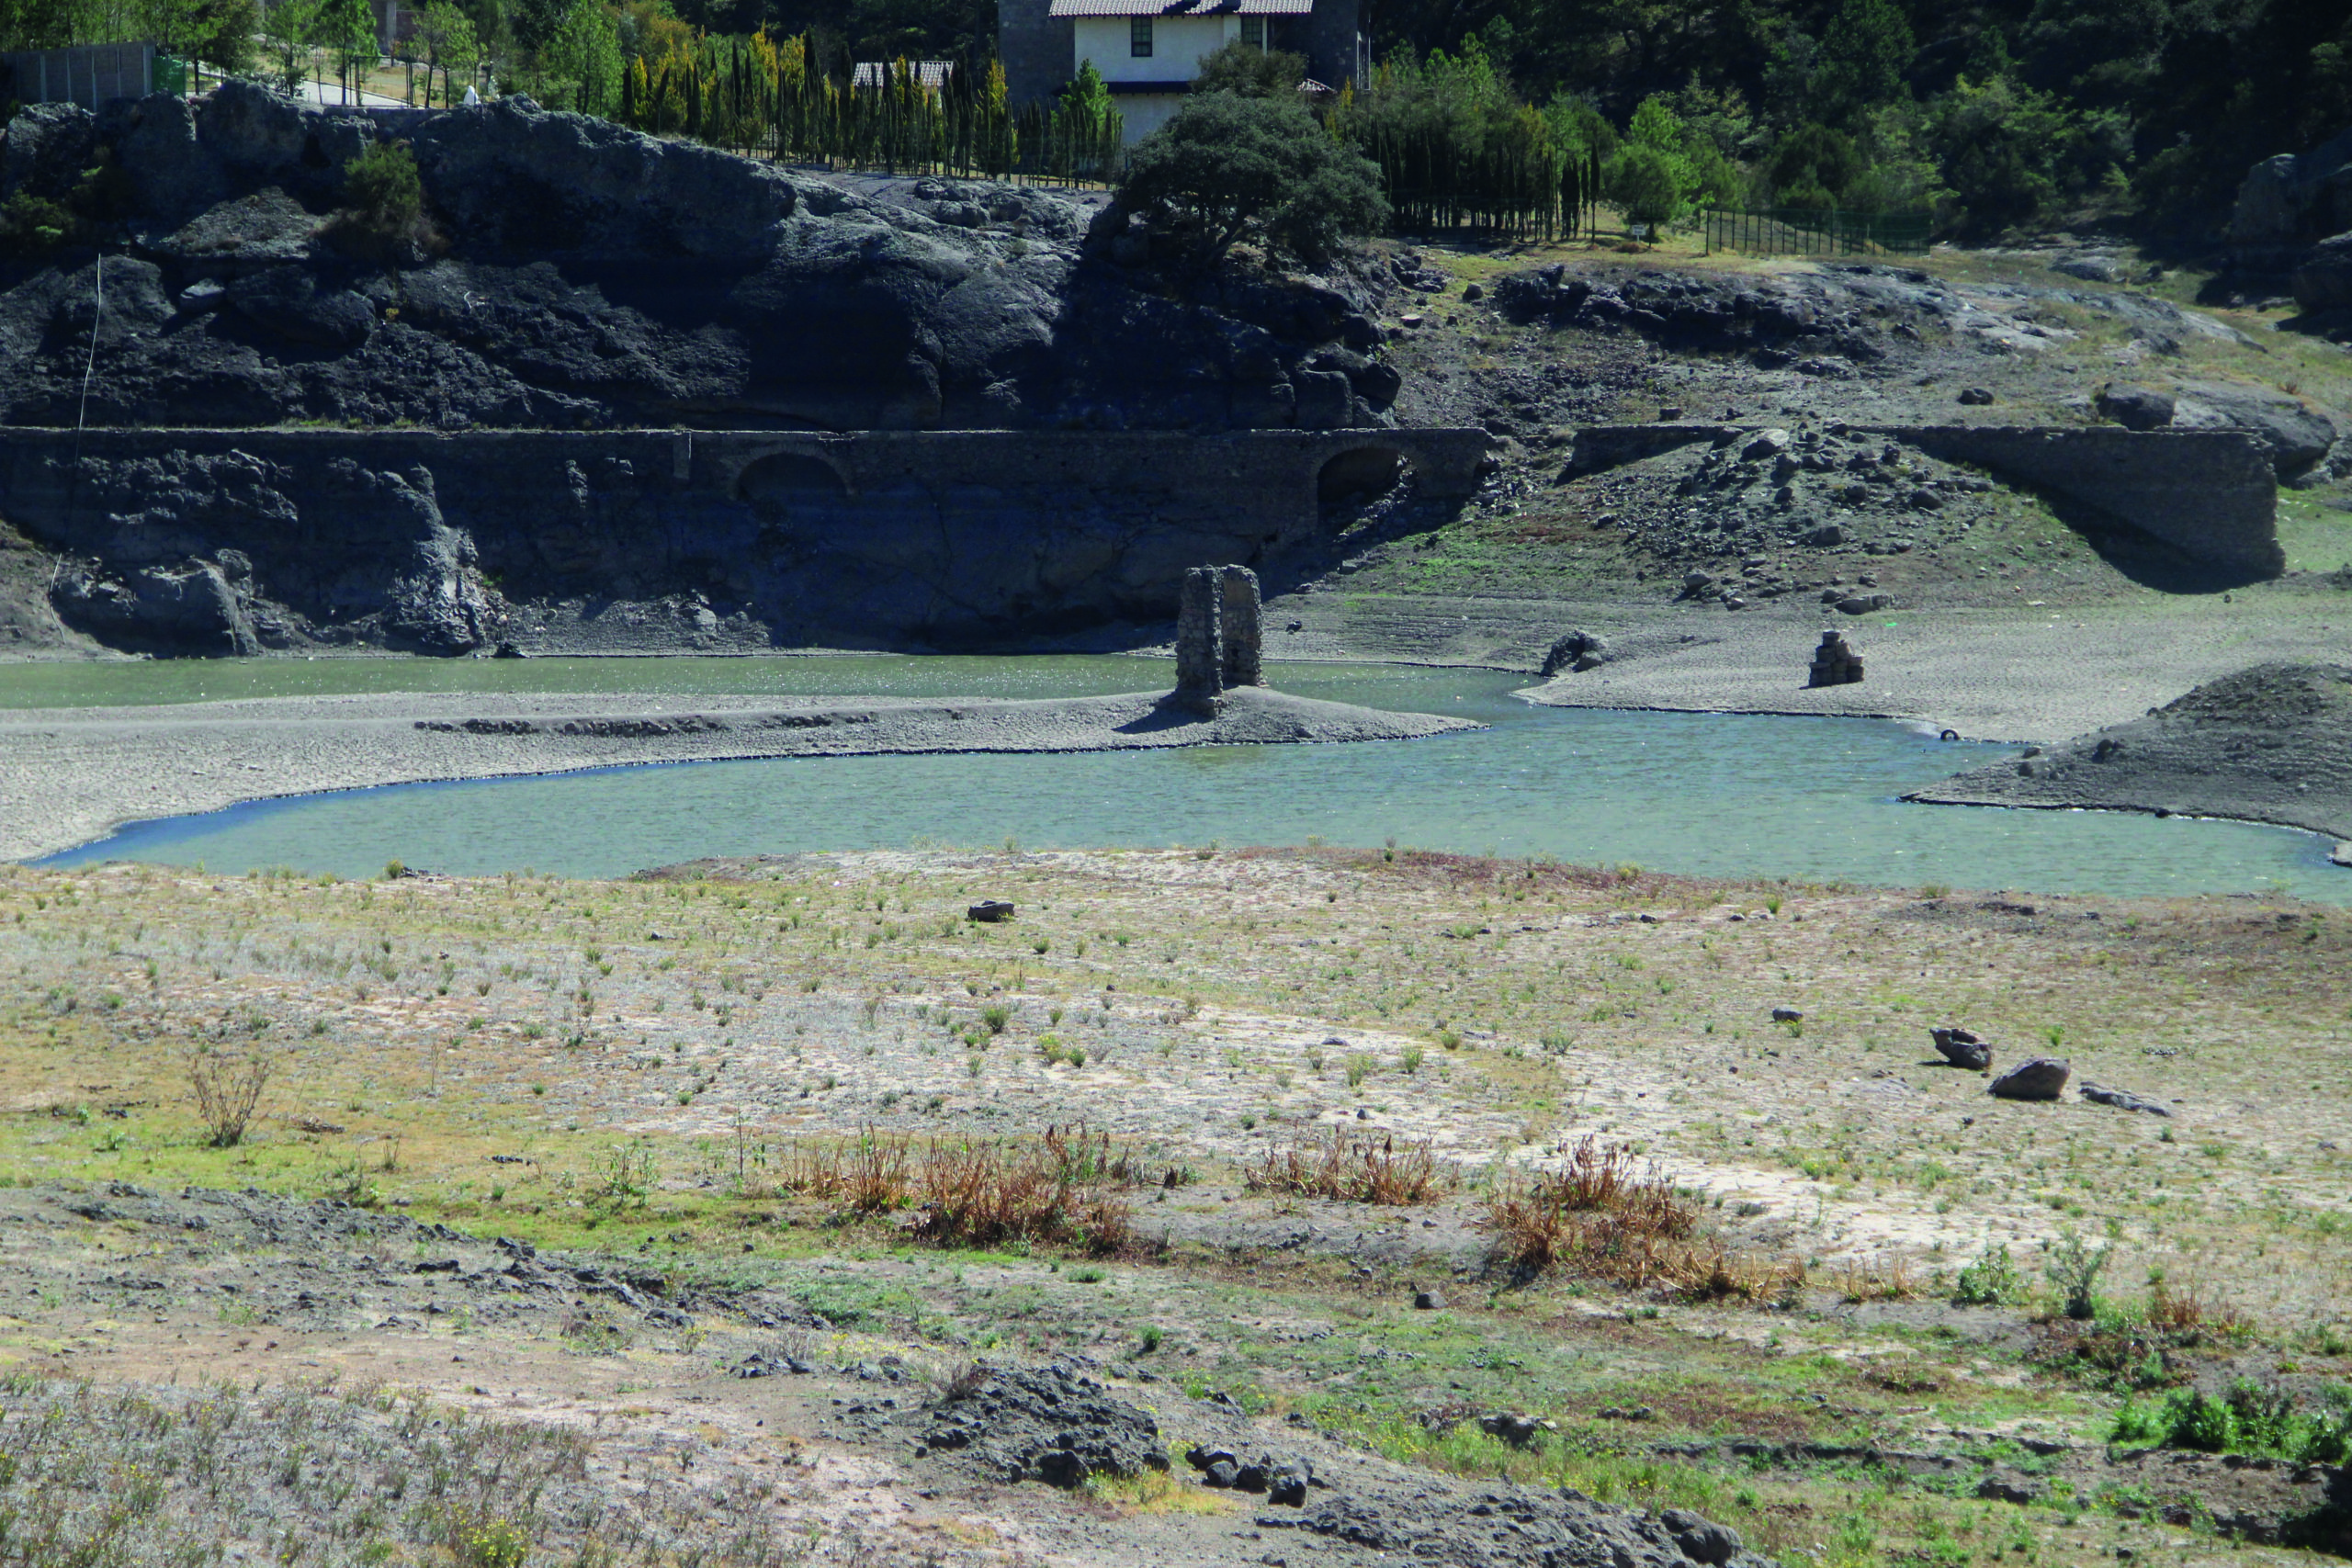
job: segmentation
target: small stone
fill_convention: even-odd
[[[1964,406],[1988,406],[1995,402],[1995,395],[1988,389],[1977,386],[1962,389],[1958,395],[1957,401]]]
[[[1413,1302],[1414,1309],[1423,1311],[1442,1310],[1447,1304],[1442,1291],[1434,1289],[1416,1291]]]
[[[1220,1489],[1231,1489],[1235,1486],[1238,1478],[1238,1466],[1232,1461],[1228,1459],[1219,1461],[1207,1467],[1204,1483],[1211,1487]],[[1408,325],[1412,322],[1408,317]]]
[[[2071,1075],[2070,1064],[2061,1059],[2036,1057],[2022,1063],[1993,1080],[1987,1091],[1997,1098],[2023,1100],[2056,1100]]]
[[[1485,298],[1485,290],[1482,285],[1476,283],[1470,283],[1464,288],[1463,298],[1467,302],[1476,302]]]
[[[1744,459],[1758,460],[1778,456],[1786,450],[1791,441],[1790,434],[1786,429],[1771,428],[1761,432],[1750,440],[1742,450],[1741,455]]]
[[[2078,1086],[2078,1092],[2084,1100],[2126,1111],[2169,1118],[2171,1114],[2169,1110],[2158,1102],[2128,1091],[2108,1088],[2086,1080]]]

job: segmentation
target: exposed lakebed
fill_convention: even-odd
[[[270,865],[355,876],[378,873],[389,860],[460,874],[525,869],[597,877],[704,856],[863,848],[1258,844],[1381,844],[1646,866],[1683,873],[2127,895],[2267,891],[2352,901],[2352,879],[2328,865],[2321,840],[2244,824],[2096,813],[1948,809],[1901,804],[1895,796],[1994,757],[1999,748],[1941,742],[1896,722],[1538,708],[1510,695],[1527,677],[1491,671],[1309,663],[1272,669],[1278,688],[1307,696],[1477,720],[1491,728],[1397,743],[1043,755],[972,754],[808,758],[607,769],[550,776],[407,785],[253,803],[224,811],[142,822],[46,863],[128,858],[237,871]],[[329,660],[18,667],[0,671],[0,706],[19,708],[403,690],[1036,697],[1132,691],[1165,682],[1165,662],[1121,658],[975,659],[855,655],[820,658],[488,661]]]

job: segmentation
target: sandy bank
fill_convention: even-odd
[[[0,711],[0,859],[27,859],[87,842],[128,821],[209,811],[249,800],[402,783],[554,773],[615,765],[791,756],[968,751],[1080,751],[1212,745],[1304,743],[1408,739],[1479,727],[1453,717],[1385,712],[1250,687],[1228,693],[1216,718],[1168,705],[1163,693],[1043,700],[788,699],[586,695],[513,697],[450,694],[267,699],[153,708]]]

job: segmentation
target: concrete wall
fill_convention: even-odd
[[[900,432],[835,435],[755,432],[496,433],[94,430],[66,431],[0,430],[0,514],[61,560],[52,596],[61,616],[117,647],[211,654],[352,643],[454,652],[555,626],[541,647],[836,646],[978,645],[1172,615],[1182,571],[1208,562],[1266,563],[1317,536],[1322,469],[1369,450],[1402,455],[1426,494],[1463,494],[1477,483],[1489,439],[1482,430],[1269,432],[1221,435]]]
[[[1009,101],[1016,107],[1049,96],[1071,77],[1075,70],[1074,18],[1050,17],[1050,0],[998,0],[998,53],[1006,72]]]

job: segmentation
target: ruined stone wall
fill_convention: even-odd
[[[1322,470],[1374,447],[1407,457],[1425,494],[1462,494],[1476,484],[1488,439],[1482,431],[1267,432],[1191,437],[1166,433],[876,432],[846,436],[752,432],[94,431],[0,430],[0,516],[60,560],[51,598],[64,620],[115,646],[174,653],[237,653],[345,643],[456,653],[496,642],[598,648],[978,645],[1170,616],[1183,570],[1205,560],[1263,562],[1315,535]]]
[[[2007,481],[2023,483],[2100,510],[2214,568],[2255,577],[2276,576],[2286,567],[2276,527],[2277,483],[2259,444],[2240,432],[2203,431],[2134,432],[2118,428],[1881,427],[1881,433],[1919,447],[1937,458],[1981,467]]]
[[[2285,568],[2276,532],[2277,482],[2264,450],[2254,438],[2239,431],[2134,431],[2110,427],[1995,427],[1883,425],[1859,428],[1917,447],[1937,458],[1983,468],[2003,480],[2057,495],[2125,523],[2220,570],[2256,577],[2275,576]],[[1754,432],[1720,424],[1669,423],[1588,427],[1575,431],[1565,477],[1578,477],[1636,462],[1692,444],[1726,444]]]

